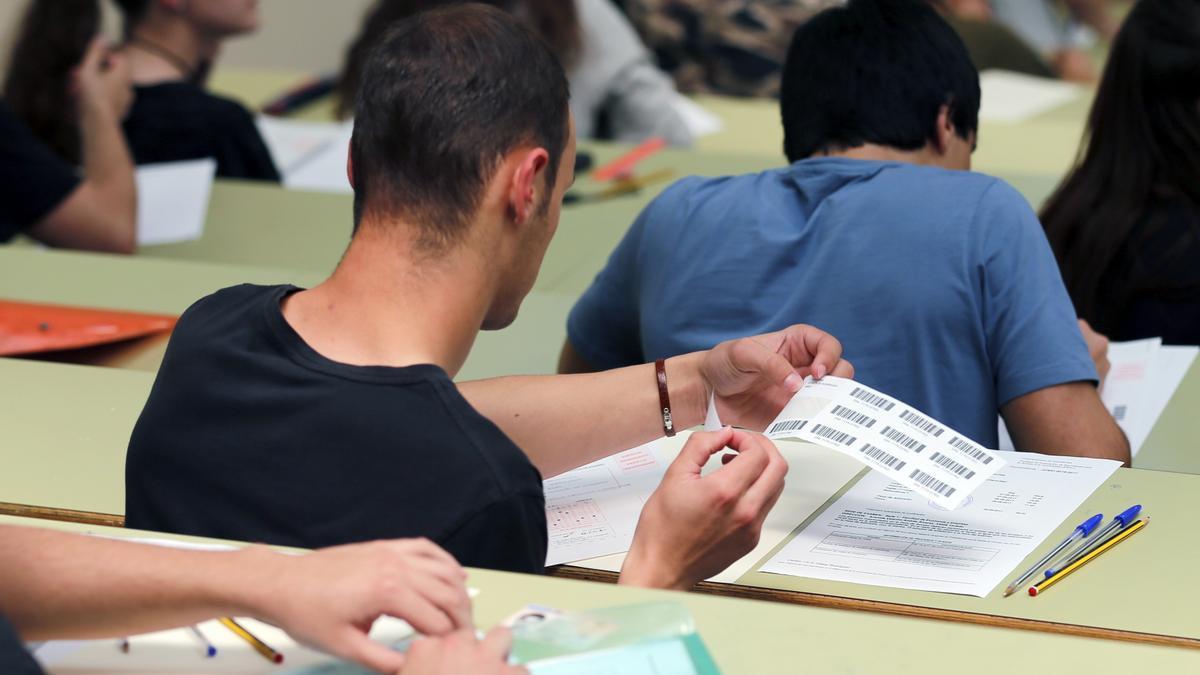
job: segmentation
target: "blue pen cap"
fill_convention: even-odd
[[[1089,536],[1103,520],[1103,514],[1096,514],[1076,528],[1081,532],[1084,537]]]
[[[1115,519],[1121,522],[1122,528],[1127,526],[1139,515],[1142,506],[1138,504],[1132,506],[1128,509],[1120,514]]]

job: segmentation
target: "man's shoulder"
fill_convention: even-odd
[[[278,295],[279,297],[295,287],[284,285],[267,286],[251,284],[241,284],[219,290],[196,301],[181,315],[172,335],[172,342],[180,342],[195,334],[206,334],[214,331],[225,332],[229,326],[237,326],[240,330],[251,324],[247,321],[254,313],[260,311],[269,296]]]

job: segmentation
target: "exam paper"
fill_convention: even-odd
[[[549,538],[546,566],[555,565],[629,550],[641,509],[662,478],[669,462],[661,461],[656,452],[659,441],[648,443],[544,481],[547,523]]]
[[[948,509],[956,508],[1005,463],[999,455],[983,448],[965,436],[899,400],[848,379],[831,376],[816,381],[810,376],[775,420],[767,427],[766,436],[773,439],[792,438],[818,444],[846,454]]]
[[[277,167],[285,182],[303,166],[332,146],[349,137],[347,132],[352,131],[352,122],[341,123],[335,122],[306,122],[261,115],[256,120],[256,125]],[[345,177],[343,156],[342,177]]]
[[[959,508],[949,513],[921,495],[876,472],[869,473],[813,521],[761,568],[763,572],[916,590],[956,593],[984,597],[994,588],[1120,467],[1119,461],[1014,453],[1002,470],[994,474]]]
[[[347,173],[347,159],[353,131],[353,122],[347,122],[324,130],[321,134],[308,142],[312,147],[310,151],[292,164],[283,173],[283,183],[286,188],[292,189],[349,194],[353,192]],[[301,144],[297,140],[297,148]]]
[[[135,177],[137,189],[137,242],[139,246],[179,243],[199,239],[202,234],[216,169],[215,159],[195,160],[144,165],[137,167]]]
[[[815,445],[790,441],[780,441],[775,443],[790,467],[783,493],[764,521],[758,545],[750,552],[708,581],[723,583],[733,583],[747,573],[801,524],[839,491],[845,484],[862,470],[862,465],[853,459],[837,452]],[[663,469],[676,457],[691,433],[683,432],[673,438],[660,440],[654,450]],[[620,553],[571,562],[580,567],[619,572],[623,564],[627,545]],[[723,453],[715,453],[702,472],[706,475],[722,467],[720,458]],[[636,517],[630,519],[626,516],[625,526],[631,535],[636,523]]]
[[[672,107],[681,118],[693,138],[699,138],[719,132],[724,128],[724,123],[720,118],[691,99],[678,93],[672,103]]]
[[[1023,122],[1074,100],[1080,96],[1081,88],[1071,83],[1001,70],[986,70],[980,73],[981,103],[978,117],[982,121],[1013,123]]]

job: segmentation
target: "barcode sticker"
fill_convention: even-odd
[[[986,450],[949,426],[909,405],[863,384],[831,376],[816,381],[809,377],[776,419],[766,427],[770,438],[794,438],[816,444],[853,457],[874,470],[879,471],[938,506],[949,509],[958,508],[975,489],[999,470],[1005,463],[1001,456]]]
[[[840,405],[835,405],[831,411],[834,415],[858,425],[869,429],[876,423],[875,419],[867,415]]]

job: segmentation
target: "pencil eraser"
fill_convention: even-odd
[[[1032,597],[1036,597],[1038,593],[1038,589],[1035,587],[1030,587],[1028,591],[1028,594]]]
[[[284,654],[276,653],[272,659],[275,664],[279,664],[283,663],[284,659]]]

